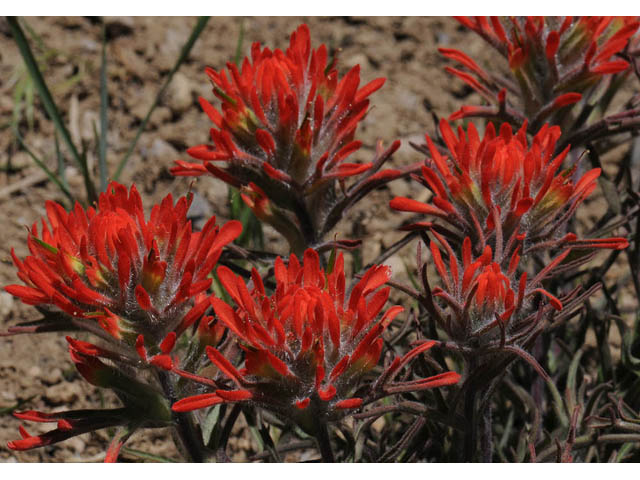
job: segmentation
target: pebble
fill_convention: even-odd
[[[170,122],[173,114],[171,109],[165,106],[158,106],[154,111],[149,121],[150,125],[153,127],[158,127],[166,123]]]
[[[221,180],[208,176],[199,177],[198,182],[201,182],[200,187],[200,191],[205,193],[207,199],[212,206],[216,214],[224,215],[228,210],[228,185]]]
[[[99,117],[97,112],[92,110],[85,110],[82,114],[80,125],[80,134],[83,140],[89,142],[95,140],[95,131],[100,131],[100,122]]]
[[[396,276],[401,273],[404,273],[406,269],[405,265],[400,256],[396,254],[385,260],[384,264],[390,267],[392,274],[392,276]]]
[[[209,201],[198,193],[194,193],[192,203],[187,214],[187,218],[192,221],[196,230],[200,230],[213,214],[213,209]]]
[[[55,368],[48,371],[41,377],[42,382],[46,385],[54,385],[59,383],[63,380],[63,376],[62,372],[60,368]]]
[[[182,72],[177,72],[174,76],[168,90],[168,99],[171,107],[178,112],[183,112],[195,106],[192,93],[194,90],[190,79]]]
[[[13,402],[16,400],[16,396],[14,392],[10,391],[2,391],[1,394],[3,400],[6,401]]]
[[[113,17],[104,17],[104,20],[107,31],[107,34],[110,39],[113,39],[122,36],[130,35],[134,30],[134,21],[133,17],[127,17],[123,16],[119,17],[115,16]]]
[[[164,140],[159,138],[155,138],[147,153],[151,159],[161,161],[167,164],[172,164],[173,162],[179,155],[177,151],[171,144]]]
[[[0,292],[0,319],[6,319],[12,310],[14,306],[14,297],[6,292]]]
[[[78,437],[73,437],[66,440],[64,445],[71,450],[77,455],[83,453],[86,448],[86,443],[82,438]]]
[[[388,187],[391,193],[392,197],[400,196],[405,197],[410,196],[411,189],[411,185],[409,181],[405,179],[400,178],[388,183]]]
[[[11,156],[11,166],[16,169],[21,169],[29,166],[35,164],[32,159],[27,153],[22,151],[18,151]]]
[[[69,382],[64,382],[50,387],[46,389],[45,397],[51,404],[55,405],[66,404],[70,404],[78,400],[83,395],[80,387],[78,384]]]
[[[358,53],[352,56],[351,56],[344,61],[343,67],[348,68],[355,67],[353,66],[359,65],[363,68],[369,65],[368,61],[368,57],[363,53]]]
[[[385,418],[381,416],[377,420],[373,422],[371,426],[374,431],[378,433],[382,431],[386,424],[386,422]]]

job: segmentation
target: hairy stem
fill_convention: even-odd
[[[172,412],[172,417],[175,423],[176,431],[189,462],[200,463],[204,461],[204,446],[200,436],[195,428],[191,414],[188,412]],[[173,383],[170,378],[168,372],[162,371],[157,374],[166,397],[172,404],[177,400]]]
[[[464,440],[464,462],[474,462],[474,454],[476,450],[477,424],[477,418],[475,406],[476,390],[475,385],[471,384],[465,396],[464,411],[467,427]]]
[[[493,451],[492,424],[492,410],[490,400],[486,405],[482,413],[483,423],[482,425],[483,429],[481,441],[482,455],[482,461],[485,463],[492,463]]]
[[[317,419],[316,426],[316,438],[321,455],[323,463],[335,463],[335,460],[329,437],[328,426],[326,420],[322,419]]]

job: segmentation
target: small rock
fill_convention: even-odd
[[[154,111],[151,117],[149,122],[152,127],[158,127],[168,122],[172,119],[172,113],[171,109],[165,106],[158,106]]]
[[[199,177],[200,187],[200,191],[203,192],[207,199],[215,210],[216,214],[224,215],[228,215],[228,194],[229,186],[222,181],[211,176],[204,176]],[[265,236],[266,234],[266,228],[265,230]]]
[[[37,366],[31,366],[27,372],[28,376],[32,378],[38,378],[41,376],[42,372],[42,370]]]
[[[386,424],[386,421],[384,417],[379,417],[371,426],[375,432],[380,433],[383,429]]]
[[[109,39],[113,39],[122,36],[130,35],[133,31],[134,23],[133,17],[104,17],[105,24],[107,37]]]
[[[80,126],[80,134],[82,139],[89,142],[95,140],[95,132],[100,130],[100,122],[97,111],[87,110],[82,112]]]
[[[344,66],[349,67],[353,67],[357,65],[359,65],[362,67],[368,66],[368,59],[366,55],[362,53],[359,53],[352,56],[345,60],[344,65]]]
[[[178,156],[178,152],[171,144],[160,138],[156,138],[153,142],[151,146],[148,151],[148,155],[151,159],[160,161],[168,163],[172,163]]]
[[[195,230],[201,230],[204,225],[213,214],[213,209],[209,201],[197,193],[194,193],[192,203],[187,214],[187,218],[193,222]]]
[[[45,397],[52,405],[70,404],[76,401],[80,398],[82,393],[79,384],[68,382],[64,382],[47,388]]]
[[[450,42],[450,37],[447,33],[443,31],[440,31],[436,33],[436,42],[440,45],[448,45]]]
[[[403,179],[397,179],[389,183],[388,182],[388,187],[391,193],[392,197],[401,196],[406,197],[404,196],[409,196],[411,190],[411,186],[407,180]]]
[[[62,372],[60,368],[55,368],[47,372],[41,377],[42,382],[46,385],[54,385],[59,383],[63,380],[63,376]]]
[[[2,391],[1,395],[4,402],[5,401],[14,402],[16,399],[16,394],[10,391]]]
[[[160,44],[154,60],[155,67],[164,70],[171,69],[181,51],[189,36],[189,30],[168,29],[163,40]]]
[[[16,169],[21,169],[29,166],[34,163],[30,156],[25,152],[19,151],[14,154],[10,157],[11,166]]]
[[[87,38],[83,38],[80,44],[85,51],[89,52],[93,52],[91,53],[97,52],[100,48],[100,47],[99,43],[93,40]]]
[[[131,113],[137,118],[141,120],[146,117],[149,110],[153,103],[154,99],[152,93],[147,89],[136,95],[135,94],[135,99],[128,103],[131,105]]]
[[[83,453],[86,447],[86,442],[79,437],[73,437],[65,441],[65,446],[73,451],[77,455]]]
[[[0,292],[0,319],[6,319],[12,310],[14,306],[14,299],[12,295],[6,292]]]
[[[194,89],[189,78],[181,72],[177,72],[173,78],[168,90],[169,103],[177,112],[182,112],[192,107],[194,103],[192,93]]]
[[[394,255],[386,260],[385,260],[384,264],[391,268],[392,276],[397,275],[402,272],[405,272],[405,265],[399,255]]]

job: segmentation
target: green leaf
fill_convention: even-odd
[[[202,424],[202,437],[204,445],[209,445],[214,428],[218,422],[220,414],[221,405],[216,405],[212,408],[211,408],[204,421]]]
[[[620,196],[614,183],[606,178],[602,176],[597,180],[609,205],[609,207],[614,214],[619,215],[622,209],[621,205]]]
[[[552,396],[551,401],[553,409],[560,422],[564,428],[568,428],[569,424],[569,419],[566,414],[565,410],[565,406],[561,396],[557,388],[553,382],[553,380],[548,380],[546,383]]]
[[[567,376],[567,385],[566,389],[567,397],[567,409],[570,413],[573,411],[577,401],[577,391],[576,387],[577,383],[577,374],[581,358],[584,352],[582,349],[581,349],[576,352],[570,364]]]
[[[39,168],[49,177],[67,197],[73,204],[74,198],[65,184],[60,180],[56,174],[47,168],[43,161],[39,158],[28,148],[23,139],[16,129],[14,130],[14,134],[22,147],[34,161]]]
[[[255,248],[264,249],[264,238],[262,224],[253,213],[253,212],[245,203],[242,199],[239,191],[233,187],[229,187],[228,195],[230,207],[231,218],[238,220],[242,223],[242,232],[240,236],[235,242],[239,245],[247,247],[253,246]]]
[[[121,452],[138,458],[155,462],[164,463],[177,463],[176,461],[165,457],[134,449],[127,447],[122,447]]]
[[[240,30],[237,43],[236,48],[234,59],[234,63],[238,66],[240,66],[242,59],[242,55],[243,45],[245,30],[244,23],[244,19],[240,19],[239,22]]]
[[[35,59],[33,53],[16,17],[7,17],[8,23],[15,41],[19,49],[28,71],[33,81],[47,113],[53,122],[57,131],[62,137],[63,141],[80,167],[82,173],[85,178],[85,185],[87,188],[87,196],[90,204],[97,199],[86,165],[72,140],[69,132],[65,126],[60,112],[53,99]]]
[[[57,132],[55,132],[54,135],[55,146],[57,163],[58,167],[58,175],[62,184],[69,190],[69,186],[66,177],[66,167],[64,157],[61,152],[60,148],[59,143]]]
[[[624,459],[625,461],[625,457],[634,447],[634,443],[626,443],[621,446],[615,459],[616,464],[617,463],[621,463]]]

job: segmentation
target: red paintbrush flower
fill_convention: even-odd
[[[566,170],[560,170],[569,148],[554,157],[556,143],[561,134],[559,127],[544,126],[529,143],[526,136],[526,124],[514,135],[509,124],[502,124],[498,134],[490,122],[481,139],[474,125],[470,123],[466,133],[460,126],[457,136],[446,120],[441,120],[440,130],[449,151],[448,157],[442,155],[427,135],[426,139],[432,162],[422,167],[422,178],[414,177],[433,191],[434,197],[428,205],[405,197],[394,198],[389,205],[396,210],[428,214],[437,217],[462,232],[461,238],[470,236],[478,253],[490,242],[500,262],[511,256],[518,243],[524,240],[527,245],[527,253],[543,243],[545,247],[564,246],[569,239],[563,235],[567,223],[577,208],[595,188],[600,169],[593,169],[578,177],[577,164]],[[596,241],[585,241],[584,248],[626,248],[628,241],[622,237]],[[418,229],[429,224],[415,224]]]
[[[339,217],[329,215],[337,197],[350,195],[336,189],[336,181],[358,176],[361,184],[366,179],[379,181],[382,177],[372,178],[381,165],[399,146],[399,141],[386,151],[380,150],[378,157],[371,163],[361,164],[347,162],[348,158],[361,147],[361,142],[354,140],[355,130],[368,111],[369,96],[385,84],[382,77],[360,87],[360,67],[356,66],[340,79],[334,61],[329,62],[326,45],[312,50],[308,26],[302,25],[291,35],[289,48],[285,51],[261,48],[259,43],[252,44],[251,59],[245,58],[240,69],[231,63],[226,64],[229,71],[207,68],[206,72],[214,86],[213,92],[222,102],[219,110],[201,97],[201,106],[215,126],[211,131],[212,144],[195,146],[188,150],[188,154],[201,163],[178,162],[172,170],[173,175],[188,176],[211,174],[236,187],[253,182],[279,207],[293,213],[302,236],[319,238],[331,229]],[[401,172],[387,170],[385,180],[397,177]],[[333,223],[327,225],[328,217]]]
[[[22,420],[37,422],[56,423],[57,428],[41,435],[33,436],[28,433],[24,427],[19,427],[21,439],[8,442],[7,447],[12,450],[22,451],[40,447],[50,445],[87,432],[109,427],[124,425],[132,420],[126,415],[126,408],[109,410],[89,410],[67,411],[50,414],[34,411],[15,412],[14,416]]]
[[[8,285],[5,290],[30,305],[58,307],[66,316],[52,315],[39,324],[9,329],[13,333],[73,329],[96,330],[92,327],[97,323],[113,337],[133,345],[140,333],[155,346],[171,332],[180,333],[204,314],[209,305],[207,298],[195,303],[193,298],[207,290],[212,282],[208,275],[214,268],[224,246],[235,239],[241,232],[241,224],[234,220],[221,227],[215,226],[215,217],[208,221],[201,232],[193,232],[186,215],[191,201],[190,197],[182,197],[175,203],[170,195],[152,209],[149,219],[145,219],[141,199],[134,185],[128,193],[124,186],[113,182],[99,198],[97,207],[85,210],[77,203],[73,211],[67,212],[57,203],[47,202],[46,207],[49,224],[42,220],[42,231],[34,224],[27,239],[31,255],[22,261],[12,252],[19,277],[26,285]]]
[[[167,400],[154,388],[125,374],[120,370],[101,361],[98,357],[108,358],[116,363],[123,360],[119,354],[104,348],[82,341],[67,337],[71,357],[79,373],[91,384],[100,387],[108,387],[116,391],[125,404],[122,408],[103,410],[80,410],[49,413],[34,411],[14,412],[14,416],[22,420],[36,422],[57,423],[57,428],[41,435],[31,436],[21,425],[20,432],[22,439],[8,442],[7,447],[13,450],[28,450],[57,443],[78,435],[105,428],[120,427],[107,452],[104,462],[115,462],[121,446],[137,428],[159,428],[172,426],[172,416]]]
[[[389,269],[385,266],[373,266],[353,288],[347,299],[342,254],[338,255],[330,272],[320,269],[318,253],[308,248],[301,266],[293,254],[287,267],[279,257],[275,264],[276,289],[273,295],[267,296],[262,280],[255,269],[252,275],[253,288],[250,292],[243,280],[224,267],[218,268],[218,278],[237,306],[236,310],[218,298],[212,297],[212,303],[217,316],[235,336],[245,356],[243,369],[238,370],[217,349],[210,347],[206,351],[210,359],[237,388],[233,390],[220,389],[178,401],[173,406],[174,411],[187,411],[226,402],[249,401],[296,423],[312,433],[317,419],[338,420],[347,410],[360,407],[365,402],[394,393],[418,390],[456,383],[460,376],[452,371],[421,380],[394,382],[399,370],[416,356],[436,344],[432,341],[419,346],[401,358],[396,358],[372,386],[357,388],[362,378],[378,364],[383,346],[382,334],[390,323],[404,308],[397,306],[391,307],[377,320],[389,296],[389,288],[381,288],[389,278]]]
[[[490,246],[486,246],[483,252],[475,259],[473,255],[471,239],[466,237],[462,245],[461,263],[457,258],[450,244],[436,231],[432,232],[444,249],[431,240],[430,247],[435,267],[440,277],[442,286],[433,288],[428,294],[443,300],[445,305],[449,307],[451,313],[446,315],[433,303],[430,304],[434,318],[438,321],[449,337],[460,345],[472,344],[486,346],[491,344],[504,346],[522,343],[528,339],[528,334],[534,332],[533,326],[539,319],[539,315],[531,315],[526,307],[529,299],[538,293],[547,298],[549,306],[540,307],[539,310],[563,310],[562,302],[541,287],[540,283],[543,276],[538,276],[527,282],[527,272],[518,275],[517,270],[520,259],[520,244],[505,268],[496,261]],[[544,273],[547,274],[567,256],[569,250],[554,260]],[[443,254],[447,260],[443,260]]]
[[[636,17],[456,17],[459,22],[477,33],[503,56],[508,61],[509,73],[502,77],[497,71],[483,69],[467,55],[457,49],[441,48],[440,53],[460,64],[462,70],[450,67],[445,70],[464,81],[495,107],[465,106],[451,116],[452,120],[466,117],[483,116],[497,117],[515,124],[528,120],[532,129],[536,130],[545,122],[561,125],[565,118],[563,108],[577,103],[585,96],[591,97],[594,86],[604,81],[610,81],[613,74],[629,71],[629,62],[617,56],[624,51],[629,41],[640,25]]]

